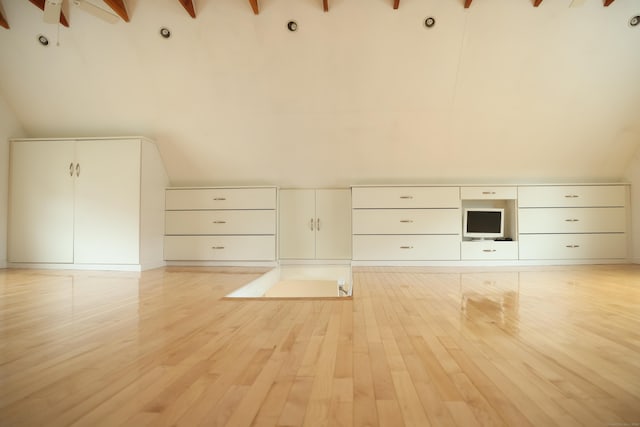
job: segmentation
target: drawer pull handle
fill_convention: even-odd
[[[210,249],[217,250],[222,250],[226,247],[222,246],[214,246]]]
[[[310,221],[310,230],[313,231],[314,231],[314,226],[315,226],[314,222],[314,218],[311,218]]]
[[[401,223],[412,223],[415,221],[411,220],[400,220]]]
[[[316,220],[316,230],[319,231],[320,231],[320,220],[318,217]]]
[[[216,220],[218,221],[213,221],[214,224],[226,224],[226,221],[222,221]]]
[[[226,201],[226,198],[224,197],[217,197],[212,200],[216,201]]]
[[[413,196],[400,196],[400,199],[413,199]]]
[[[74,164],[75,163],[71,162],[69,168],[70,177],[71,176],[73,176],[73,168]]]
[[[494,191],[483,191],[482,194],[485,195],[494,195],[497,193]]]
[[[578,248],[581,246],[579,245],[566,245],[567,248]]]
[[[483,252],[492,253],[497,251],[494,249],[483,249]]]
[[[566,198],[577,198],[580,196],[578,195],[573,194],[569,194],[564,196]]]
[[[569,219],[564,220],[567,222],[578,222],[579,220],[580,219],[571,218]]]
[[[400,249],[413,249],[413,246],[401,246]]]

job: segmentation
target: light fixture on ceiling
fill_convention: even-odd
[[[162,27],[160,30],[160,34],[163,38],[167,39],[171,37],[171,33],[169,29],[165,27]]]
[[[434,17],[427,17],[424,22],[424,24],[426,28],[430,28],[434,26],[436,22]]]
[[[287,23],[287,27],[289,31],[294,32],[298,29],[298,25],[296,21],[295,21],[292,20]]]
[[[37,39],[40,44],[45,47],[49,45],[49,41],[48,38],[43,35],[38,35]]]
[[[637,16],[634,16],[630,19],[629,24],[631,27],[635,27],[639,25],[640,23],[640,15],[635,15]]]

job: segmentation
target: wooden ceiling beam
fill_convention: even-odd
[[[465,0],[464,8],[469,8],[471,6],[472,0]]]
[[[0,26],[4,27],[6,29],[10,29],[10,27],[7,20],[6,20],[1,11],[0,12]]]
[[[328,0],[323,0],[323,8],[324,12],[328,12],[329,11],[329,7]]]
[[[399,7],[400,0],[394,0],[393,9],[398,9]]]
[[[614,1],[615,0],[605,0],[604,5],[606,7],[610,6]]]
[[[192,0],[178,0],[192,18],[196,19],[196,14],[194,5]]]
[[[251,6],[253,11],[255,15],[259,14],[259,10],[258,1],[256,0],[249,0],[249,2]]]
[[[103,0],[112,10],[126,22],[129,22],[130,20],[126,7],[124,0]]]
[[[30,2],[39,8],[43,11],[44,11],[45,7],[45,0],[29,0]],[[59,19],[60,24],[61,24],[66,27],[69,27],[69,24],[64,14],[65,13],[61,11],[60,16],[60,21]]]
[[[542,2],[544,0],[534,0],[534,7],[538,7]]]

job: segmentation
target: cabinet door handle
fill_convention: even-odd
[[[401,223],[412,223],[415,221],[411,220],[400,220]]]
[[[80,166],[78,162],[75,167],[76,175],[78,178],[80,174]]]
[[[310,221],[310,230],[313,231],[314,231],[314,218],[311,218]]]
[[[72,178],[73,175],[74,164],[72,161],[69,166],[69,173]]]
[[[226,198],[224,197],[217,197],[212,200],[216,201],[226,201]]]
[[[494,249],[483,249],[483,252],[492,253],[492,252],[496,252],[496,250]]]
[[[577,198],[580,196],[578,195],[573,194],[569,194],[564,196],[566,198]]]
[[[226,221],[221,221],[217,220],[212,222],[215,224],[226,224]]]
[[[565,219],[566,222],[578,222],[579,220],[580,219],[572,218],[568,218],[570,219]]]
[[[413,249],[413,246],[400,246],[400,249]]]
[[[413,199],[413,196],[408,195],[406,196],[400,196],[400,199]]]
[[[494,195],[497,193],[494,191],[483,191],[482,194],[485,195]]]
[[[320,231],[320,220],[318,217],[316,220],[316,230],[319,231]]]
[[[581,246],[579,245],[566,245],[567,248],[578,248]]]
[[[216,250],[222,250],[226,247],[222,246],[212,246],[211,249]]]

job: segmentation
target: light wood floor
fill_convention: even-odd
[[[640,266],[600,266],[486,270],[355,269],[353,300],[220,300],[224,295],[259,276],[255,270],[187,269],[160,269],[137,275],[122,273],[0,270],[0,426],[132,425],[327,426],[582,426],[638,425],[640,421]]]

